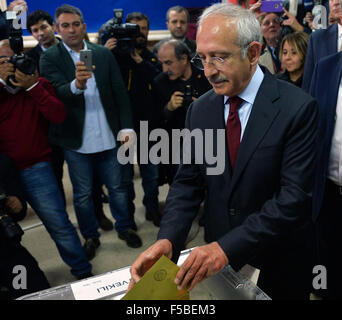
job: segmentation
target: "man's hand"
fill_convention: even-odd
[[[175,91],[172,95],[170,100],[167,106],[168,110],[173,111],[177,109],[182,106],[183,102],[183,99],[184,93],[183,93],[179,91]]]
[[[106,42],[104,46],[108,48],[110,50],[114,50],[116,48],[117,44],[117,39],[115,38],[109,38]]]
[[[290,13],[284,8],[282,8],[284,12],[283,17],[288,17],[288,19],[284,20],[282,24],[283,26],[287,26],[291,27],[294,31],[298,31],[302,32],[304,31],[304,27],[299,23],[295,16]]]
[[[139,63],[143,62],[143,59],[137,51],[136,47],[133,52],[131,53],[131,57],[137,64],[141,64]]]
[[[15,7],[22,7],[25,11],[26,12],[28,11],[28,7],[26,1],[22,0],[16,0],[12,1],[9,5],[7,9],[9,11],[13,11],[13,10],[18,8]]]
[[[310,29],[312,30],[314,29],[313,27],[313,23],[314,17],[310,11],[309,10],[306,14],[304,19]]]
[[[131,131],[127,131],[124,130],[120,131],[118,135],[118,139],[121,143],[122,144],[126,144],[127,149],[134,143],[136,139],[136,135],[135,132]]]
[[[25,74],[19,70],[17,68],[14,74],[15,78],[15,80],[11,79],[9,79],[10,83],[15,86],[18,87],[20,87],[26,90],[27,89],[34,85],[34,84],[38,82],[38,78],[39,76],[37,71],[37,69],[33,75],[29,75]]]
[[[172,245],[170,241],[166,239],[162,239],[157,241],[157,242],[142,253],[139,256],[132,265],[130,269],[131,279],[127,291],[129,291],[141,278],[151,267],[159,258],[163,255],[171,259],[172,255]]]
[[[14,75],[14,67],[12,63],[9,63],[9,58],[7,57],[3,57],[5,58],[0,58],[0,79],[3,79],[1,80],[6,81],[8,77]]]
[[[84,90],[86,86],[87,80],[91,78],[92,76],[92,72],[88,70],[84,63],[85,62],[79,61],[76,63],[76,67],[75,74],[76,80],[75,84],[77,89]],[[93,66],[93,70],[95,67],[96,66]]]
[[[261,16],[262,15],[266,15],[266,13],[265,12],[261,12],[260,10],[261,6],[261,0],[258,0],[258,1],[249,7],[249,10],[257,17]]]
[[[7,208],[10,212],[11,213],[15,214],[20,212],[23,208],[22,204],[18,198],[14,196],[9,196],[7,197],[6,206]]]
[[[179,290],[184,289],[190,291],[194,288],[196,284],[209,277],[219,272],[227,265],[229,261],[226,255],[222,249],[217,242],[213,242],[207,245],[198,247],[193,250],[188,257],[184,262],[181,267],[176,276],[175,282],[178,286]]]

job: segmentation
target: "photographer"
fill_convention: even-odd
[[[126,28],[117,21],[116,28],[121,28],[121,32],[117,31],[113,28],[104,29],[111,34],[111,37],[105,42],[105,46],[111,50],[117,59],[124,82],[128,92],[132,107],[134,129],[137,134],[137,148],[140,144],[140,121],[148,121],[148,126],[150,131],[160,126],[160,118],[158,118],[158,114],[154,109],[154,104],[152,92],[152,83],[154,78],[161,72],[161,68],[157,58],[147,47],[147,43],[149,28],[149,19],[145,14],[138,12],[131,12],[126,17],[126,23],[134,24],[139,26],[139,34],[135,37],[131,43],[131,47],[124,50],[117,46],[118,42],[123,41],[112,36],[119,33],[124,34]],[[144,193],[143,203],[146,209],[146,219],[153,221],[154,225],[159,226],[160,218],[158,196],[158,169],[157,165],[151,163],[141,164],[138,156],[138,163],[141,176]],[[128,188],[129,200],[129,207],[130,215],[134,217],[135,208],[134,203],[135,195],[133,179],[134,175],[133,165],[129,163],[123,167],[123,187]],[[102,38],[104,39],[108,36],[105,31]],[[137,154],[139,155],[139,149]]]
[[[158,48],[158,58],[162,65],[163,73],[159,74],[154,80],[155,96],[161,109],[163,109],[164,115],[165,126],[169,133],[174,129],[183,129],[185,125],[185,119],[187,110],[190,104],[197,98],[212,88],[204,75],[203,71],[200,70],[191,65],[190,58],[191,53],[184,41],[171,39],[165,42]],[[171,184],[178,167],[178,165],[169,163],[169,165],[161,165],[162,170],[161,175],[165,174],[165,177],[161,176],[159,180],[165,178],[167,183]]]
[[[15,55],[7,40],[1,40],[0,45],[0,98],[1,102],[0,113],[0,151],[12,158],[16,166],[20,171],[20,175],[26,199],[42,221],[52,238],[55,242],[62,258],[71,268],[72,274],[79,279],[90,275],[91,266],[86,257],[76,230],[70,221],[65,210],[63,199],[54,175],[51,163],[51,147],[48,141],[48,130],[51,123],[62,123],[66,115],[65,105],[57,98],[52,86],[46,79],[38,77],[37,69],[33,74],[25,74],[15,67],[13,63]]]
[[[50,286],[45,276],[34,257],[20,244],[22,233],[23,233],[16,221],[22,220],[26,214],[27,206],[22,193],[19,175],[11,159],[4,154],[0,154],[0,247],[0,300],[7,299],[14,299],[24,295],[49,288]],[[19,266],[24,266],[27,271],[27,283],[18,289],[13,286],[13,280],[15,276],[13,272],[14,267]]]

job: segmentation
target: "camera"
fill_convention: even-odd
[[[184,92],[183,101],[183,105],[184,107],[188,107],[191,104],[192,100],[192,89],[191,85],[186,85],[183,94]]]
[[[21,238],[24,233],[18,223],[14,222],[12,218],[8,215],[6,213],[6,205],[7,197],[5,193],[0,190],[0,228],[3,232],[6,238],[11,241],[20,242]]]
[[[123,9],[114,9],[114,18],[104,24],[101,36],[101,43],[104,45],[108,39],[113,38],[113,37],[117,39],[117,45],[113,52],[124,55],[129,54],[133,52],[135,47],[136,37],[140,34],[140,30],[139,25],[130,23],[122,24],[123,14]]]
[[[7,15],[7,27],[9,38],[8,37],[10,46],[14,53],[14,55],[10,58],[10,62],[14,65],[15,69],[19,70],[25,74],[32,75],[34,74],[37,67],[35,61],[27,55],[23,53],[23,44],[22,29],[14,23],[15,21],[15,16]],[[11,84],[8,85],[12,86]]]
[[[188,85],[190,84],[186,85],[183,91],[184,95],[183,96],[183,102],[182,106],[185,107],[189,107],[190,105],[193,101],[192,97],[198,97],[198,91],[191,86],[192,85]]]

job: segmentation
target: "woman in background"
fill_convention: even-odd
[[[277,75],[277,78],[283,80],[290,82],[299,87],[301,87],[303,74],[304,70],[304,64],[306,56],[307,47],[309,35],[304,32],[295,32],[287,35],[283,38],[281,44],[280,49],[279,56],[284,72]]]

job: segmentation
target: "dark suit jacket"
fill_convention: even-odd
[[[257,94],[240,147],[233,174],[230,167],[227,146],[217,146],[215,134],[212,144],[207,144],[204,148],[213,148],[215,155],[218,148],[224,147],[226,163],[224,173],[220,175],[206,175],[206,169],[214,166],[207,163],[204,158],[204,164],[182,164],[169,191],[158,238],[167,238],[172,242],[174,253],[173,260],[177,258],[179,250],[183,248],[188,232],[200,206],[202,190],[206,191],[205,208],[205,230],[207,242],[217,241],[228,257],[232,266],[237,269],[248,263],[262,269],[263,265],[273,263],[279,256],[286,257],[293,248],[299,249],[298,261],[286,262],[299,264],[310,254],[304,250],[304,242],[308,241],[312,244],[312,238],[307,238],[306,225],[311,225],[311,206],[318,110],[316,101],[302,90],[286,82],[275,79],[269,72],[265,71],[265,77]],[[198,128],[203,131],[207,129],[225,129],[223,96],[219,96],[212,90],[198,99],[190,106],[187,116],[186,127],[191,130]],[[192,143],[191,156],[195,154]]]
[[[7,26],[5,12],[2,12],[0,9],[0,40],[6,39],[8,37]]]
[[[41,47],[38,43],[36,46],[26,52],[26,54],[32,58],[36,62],[37,66],[38,72],[40,72],[39,65],[40,57],[43,51],[41,48]]]
[[[331,146],[331,142],[334,130],[336,109],[339,87],[342,75],[342,52],[338,52],[338,53],[331,55],[320,60],[316,66],[312,79],[310,94],[317,99],[319,106],[319,124],[317,144],[317,166],[315,178],[315,186],[313,198],[313,220],[315,221],[319,214],[322,205],[326,181]]]
[[[68,149],[76,149],[80,147],[82,142],[82,137],[85,115],[85,103],[84,94],[74,95],[70,89],[70,84],[75,78],[75,66],[72,59],[61,41],[61,42],[45,51],[41,56],[40,65],[41,76],[49,80],[55,88],[57,96],[63,101],[67,109],[67,116],[65,121],[61,125],[52,124],[50,130],[50,139],[51,143]],[[102,46],[87,42],[88,49],[93,51],[93,63],[96,67],[94,73],[102,104],[104,108],[108,123],[116,139],[119,130],[127,128],[133,128],[133,124],[129,99],[121,75],[120,70],[112,53],[106,48]]]
[[[308,93],[310,89],[310,85],[315,66],[319,61],[322,58],[337,52],[337,47],[338,27],[337,22],[326,29],[321,29],[316,31],[311,34],[309,40],[308,44],[306,57],[305,61],[303,78],[302,87]]]

